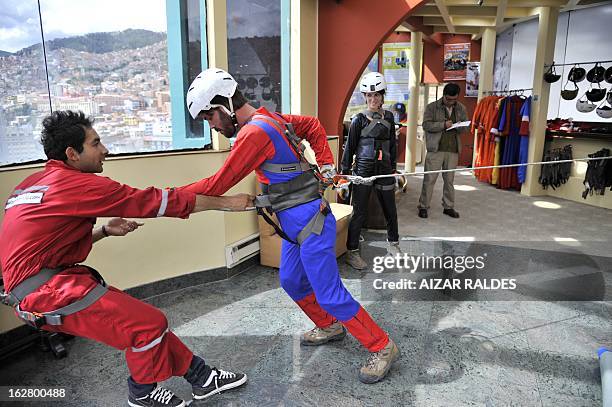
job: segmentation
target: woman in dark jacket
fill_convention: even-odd
[[[366,177],[395,173],[397,153],[395,126],[393,114],[382,108],[386,86],[384,76],[377,72],[372,72],[363,76],[360,85],[360,89],[366,99],[367,109],[355,116],[352,120],[342,159],[341,168],[343,174],[351,174]],[[397,216],[395,201],[395,179],[391,177],[377,179],[369,184],[353,184],[352,201],[354,212],[349,227],[347,243],[348,252],[345,261],[354,268],[361,270],[366,268],[367,264],[361,257],[359,251],[359,240],[361,229],[367,218],[368,205],[370,193],[374,189],[381,205],[387,224],[388,253],[392,255],[400,253]]]

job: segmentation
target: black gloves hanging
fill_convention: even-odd
[[[539,182],[546,190],[549,186],[555,189],[566,183],[570,176],[572,163],[568,162],[569,163],[561,163],[542,165],[541,170],[541,174],[539,180]],[[545,153],[544,161],[572,160],[572,149],[571,145],[567,145],[564,147],[550,150]]]
[[[604,195],[606,187],[612,187],[612,160],[608,159],[609,160],[592,160],[588,161],[588,166],[583,183],[585,186],[585,190],[582,194],[582,198],[586,199],[588,195]],[[610,149],[604,148],[596,152],[588,155],[589,158],[593,158],[610,157]]]

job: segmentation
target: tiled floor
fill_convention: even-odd
[[[322,347],[300,347],[299,334],[312,326],[279,286],[277,270],[261,267],[252,268],[230,279],[161,295],[147,300],[166,311],[172,330],[211,365],[247,372],[250,380],[245,387],[193,405],[250,406],[601,406],[601,388],[596,350],[601,346],[612,346],[612,271],[612,211],[551,198],[530,198],[475,182],[470,176],[458,174],[456,208],[462,215],[457,221],[441,214],[439,180],[427,221],[415,216],[420,180],[411,178],[409,192],[399,199],[401,247],[410,254],[489,254],[487,271],[498,277],[505,275],[516,277],[523,290],[512,298],[436,291],[434,300],[409,292],[377,297],[368,289],[374,274],[353,271],[340,260],[340,271],[347,287],[400,346],[403,355],[386,380],[376,385],[363,385],[357,379],[357,371],[368,355],[353,337]],[[10,360],[0,368],[4,383],[26,385],[54,385],[68,388],[76,401],[64,405],[118,406],[127,404],[125,380],[128,374],[121,352],[79,338],[69,342],[69,358],[55,361],[50,355],[34,352]],[[370,231],[364,233],[363,254],[368,261],[385,253],[385,233]],[[558,290],[586,282],[581,288],[596,287],[588,292],[578,289],[573,296],[591,301],[544,301],[561,294]],[[176,377],[165,384],[185,398],[191,397],[188,383]]]

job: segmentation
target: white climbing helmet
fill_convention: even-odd
[[[386,82],[383,75],[377,72],[371,72],[364,75],[361,80],[360,85],[360,91],[363,93],[374,92],[378,92],[386,90],[387,86],[386,87]]]
[[[587,113],[591,112],[596,109],[597,106],[592,102],[587,99],[586,100],[586,95],[582,95],[577,101],[576,104],[576,108],[579,112],[583,113]]]
[[[209,110],[216,107],[226,107],[216,104],[211,104],[212,99],[217,95],[228,98],[230,109],[229,114],[234,113],[231,99],[235,92],[237,87],[237,83],[231,75],[222,69],[216,68],[209,68],[200,73],[191,84],[187,92],[186,100],[187,106],[191,116],[195,119],[201,111]]]

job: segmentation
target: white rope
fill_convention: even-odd
[[[351,182],[357,184],[370,183],[377,179],[404,176],[418,176],[427,174],[440,173],[464,171],[470,171],[472,172],[476,170],[500,168],[508,168],[535,165],[545,165],[583,161],[602,160],[612,159],[612,155],[607,157],[593,158],[581,158],[562,160],[551,161],[535,162],[516,164],[497,165],[476,167],[457,168],[453,169],[414,172],[398,171],[397,173],[393,174],[378,175],[369,177],[364,177],[352,175],[342,175],[338,174],[338,176],[346,178]]]

